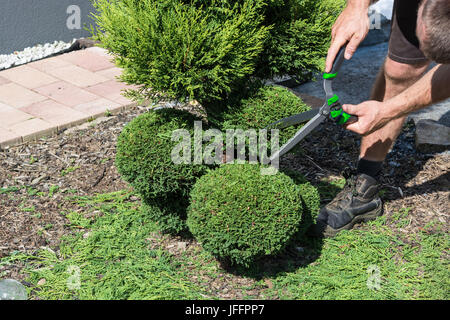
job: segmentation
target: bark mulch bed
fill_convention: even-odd
[[[57,136],[16,146],[0,151],[0,258],[6,256],[15,250],[31,252],[44,246],[56,250],[62,236],[74,232],[68,225],[64,213],[71,211],[83,210],[68,199],[70,195],[90,195],[121,190],[129,187],[120,177],[114,165],[116,140],[124,125],[147,109],[139,106],[130,108],[118,115],[103,118],[77,129],[59,133]],[[400,233],[415,233],[431,221],[441,221],[448,233],[449,217],[449,181],[450,157],[449,153],[431,154],[421,154],[416,151],[414,145],[414,125],[407,124],[385,163],[382,180],[382,196],[388,225],[392,215],[402,210],[408,210],[409,223],[401,228],[395,227]],[[323,124],[302,142],[300,153],[286,155],[281,164],[300,171],[315,185],[325,185],[335,179],[341,179],[343,168],[354,166],[358,153],[359,138],[354,134],[332,124]],[[180,239],[165,237],[164,245],[170,250],[180,247]],[[23,279],[19,266],[7,271],[7,277]],[[332,199],[323,197],[323,204]],[[188,242],[188,246],[195,244]]]

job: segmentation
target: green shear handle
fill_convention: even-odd
[[[330,118],[340,125],[353,123],[358,121],[358,117],[354,115],[351,115],[343,111],[342,106],[339,101],[339,97],[335,94],[330,98],[328,100],[328,104],[330,107]],[[337,77],[340,68],[344,60],[344,56],[346,47],[346,46],[341,47],[335,59],[330,73],[324,73],[323,76],[324,81],[331,81]]]

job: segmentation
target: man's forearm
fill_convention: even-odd
[[[348,0],[347,2],[347,6],[356,8],[360,8],[366,10],[368,9],[370,5],[375,3],[379,1],[380,0]]]
[[[371,0],[348,0],[347,3],[347,7],[349,7],[358,8],[363,10],[367,10],[373,1]]]
[[[384,117],[392,119],[399,118],[415,111],[426,107],[450,97],[450,65],[437,65],[432,69],[413,85],[395,97],[385,102],[388,107],[384,113]]]

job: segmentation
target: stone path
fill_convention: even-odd
[[[93,47],[84,50],[80,50],[30,63],[25,65],[5,70],[0,72],[0,148],[37,139],[80,124],[89,120],[103,115],[107,112],[116,113],[133,103],[121,94],[123,89],[131,88],[116,80],[116,76],[121,75],[121,70],[111,62],[111,58],[103,48]]]

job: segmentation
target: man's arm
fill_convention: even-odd
[[[426,74],[418,81],[400,94],[384,102],[374,101],[367,101],[357,105],[344,105],[343,110],[348,113],[359,117],[357,122],[347,125],[346,129],[350,130],[362,135],[367,135],[377,130],[382,127],[390,121],[407,115],[412,112],[426,107],[450,97],[450,65],[437,65]]]
[[[330,72],[332,68],[332,65],[340,48],[348,42],[345,57],[347,60],[351,58],[359,45],[363,41],[367,34],[370,26],[368,14],[368,8],[373,1],[369,0],[348,0],[346,7],[340,15],[333,26],[331,34],[332,40],[327,56],[326,63],[325,72]]]

